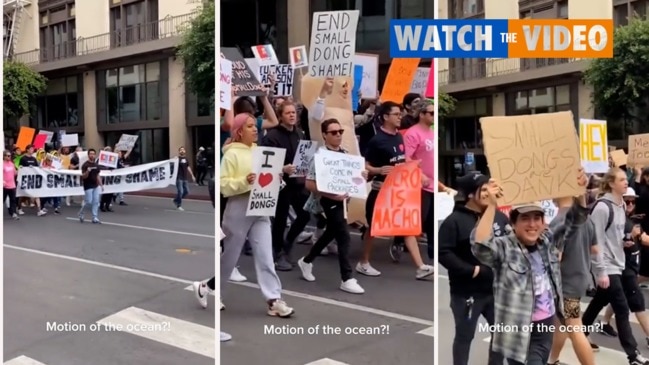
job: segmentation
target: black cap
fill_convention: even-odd
[[[489,176],[477,172],[473,172],[461,177],[457,179],[457,187],[458,191],[462,193],[467,199],[470,194],[474,194],[485,184],[489,182]]]

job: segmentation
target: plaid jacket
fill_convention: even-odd
[[[506,358],[525,363],[529,346],[530,333],[522,330],[523,326],[527,326],[531,323],[535,300],[533,285],[533,274],[529,252],[516,237],[514,233],[500,237],[492,237],[484,242],[475,242],[475,229],[472,233],[472,250],[477,259],[494,270],[494,291],[495,325],[518,327],[518,331],[493,333],[493,351],[500,353]],[[542,232],[538,244],[539,251],[546,267],[549,271],[557,312],[561,312],[563,308],[560,267],[557,246],[563,246],[562,241],[587,220],[588,214],[587,209],[575,204],[565,217],[565,222],[554,222]]]

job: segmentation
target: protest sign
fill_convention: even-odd
[[[43,134],[37,134],[34,139],[33,144],[34,149],[39,149],[44,148],[46,143],[47,137],[47,135]]]
[[[294,73],[291,65],[285,64],[278,65],[260,66],[259,69],[260,79],[260,83],[265,86],[270,87],[271,81],[271,75],[274,75],[275,79],[275,84],[274,95],[279,97],[292,96],[293,92],[293,85]]]
[[[630,135],[628,138],[628,167],[643,166],[641,167],[649,166],[649,134],[637,134],[635,135]]]
[[[571,112],[554,113],[501,117],[485,117],[480,119],[483,133],[484,150],[491,176],[500,183],[505,193],[499,204],[505,206],[564,197],[582,195],[585,191],[585,187],[580,187],[577,183],[577,176],[581,161],[579,153],[578,138]]]
[[[133,149],[137,141],[138,137],[138,135],[136,135],[122,134],[117,144],[116,145],[116,150],[127,151],[129,151]]]
[[[62,135],[61,140],[61,145],[62,147],[66,147],[79,146],[79,143],[78,134],[74,133],[76,134],[68,134]]]
[[[453,195],[445,192],[434,193],[435,201],[435,206],[434,204],[435,211],[435,215],[438,221],[442,221],[446,219],[452,212],[455,205],[455,201]],[[433,212],[429,212],[430,215]]]
[[[554,203],[552,200],[544,200],[540,202],[542,206],[544,211],[544,215],[545,223],[550,224],[554,218],[555,218],[558,213],[558,208]]]
[[[232,106],[232,102],[231,98],[232,94],[232,62],[228,60],[224,59],[220,59],[220,108],[227,110],[230,110]]]
[[[261,84],[259,82],[251,68],[247,64],[243,57],[236,48],[220,47],[221,57],[226,59],[232,62],[232,86],[235,96],[257,96],[266,95]]]
[[[262,147],[257,147],[253,150],[252,163],[253,164],[252,171],[256,174],[256,178],[253,183],[249,198],[246,216],[274,216],[280,191],[281,179],[280,175],[282,171],[286,150],[282,148]]]
[[[306,45],[296,47],[292,47],[289,49],[289,53],[291,65],[294,70],[299,68],[308,67],[308,55],[306,51]]]
[[[351,93],[352,103],[352,109],[355,113],[357,111],[360,103],[359,96],[360,91],[362,83],[363,75],[363,65],[354,65],[353,89]]]
[[[21,126],[19,132],[17,140],[15,144],[18,148],[24,151],[28,145],[32,144],[36,131],[34,128],[32,128]]]
[[[98,165],[103,166],[111,168],[117,168],[117,164],[118,162],[119,156],[117,153],[105,151],[103,151],[103,150],[99,152],[98,159]]]
[[[257,60],[260,66],[275,65],[279,63],[277,58],[276,53],[272,45],[260,45],[252,46],[251,49],[253,54]]]
[[[396,103],[401,104],[405,95],[409,92],[419,64],[420,60],[419,58],[400,58],[398,59],[393,59],[384,83],[380,98],[381,102],[391,101]]]
[[[177,164],[177,159],[168,160],[130,167],[112,170],[104,170],[100,172],[105,194],[128,192],[162,188],[175,184],[177,172],[172,166]],[[22,167],[18,173],[17,196],[22,196],[36,198],[58,196],[56,197],[84,195],[83,183],[80,170],[59,170],[45,169],[38,167]]]
[[[625,150],[616,150],[610,152],[610,156],[613,161],[614,166],[618,167],[625,166],[627,163],[627,159],[628,157],[624,151]]]
[[[425,94],[429,76],[430,68],[424,67],[418,67],[412,82],[409,92],[418,94],[423,95]]]
[[[367,199],[367,180],[361,175],[365,169],[365,158],[349,154],[330,151],[320,149],[315,154],[316,184],[319,192],[340,195],[348,194],[350,197],[363,199]]]
[[[605,120],[580,119],[580,130],[579,135],[581,158],[581,162],[586,173],[606,173],[609,169],[609,164],[607,130],[607,124]]]
[[[44,130],[40,130],[39,132],[38,130],[38,135],[44,135],[46,136],[45,143],[51,143],[54,135],[54,132]]]
[[[382,236],[419,236],[422,232],[421,200],[422,174],[417,161],[411,161],[397,166],[389,173],[378,194],[372,217],[371,228],[371,236],[375,237]]]
[[[46,155],[46,159],[50,161],[52,167],[56,170],[62,169],[63,167],[63,160],[61,156],[57,156],[51,153],[50,153]]]
[[[309,58],[309,75],[313,77],[319,77],[352,76],[356,41],[356,33],[359,16],[359,10],[345,11],[317,12],[313,14],[312,28]]]
[[[374,99],[378,97],[377,93],[379,76],[378,71],[379,60],[378,55],[368,54],[356,53],[354,57],[354,65],[358,65],[363,67],[363,76],[360,91],[363,99]]]
[[[74,153],[78,156],[78,158],[79,164],[77,169],[80,171],[83,165],[83,164],[89,160],[88,155],[88,151],[79,151]]]
[[[316,141],[306,140],[301,140],[298,145],[297,150],[292,164],[296,167],[296,172],[289,177],[306,177],[312,159],[317,150],[318,144]]]
[[[435,91],[436,87],[435,78],[436,73],[435,70],[435,60],[433,60],[429,70],[428,79],[427,81],[425,94],[424,94],[426,98],[434,98],[435,96]]]

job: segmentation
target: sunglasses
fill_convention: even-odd
[[[338,130],[328,131],[326,133],[334,136],[339,135],[343,135],[344,130],[342,129]]]
[[[635,205],[635,200],[625,200],[625,202],[624,200],[625,204],[630,205]]]

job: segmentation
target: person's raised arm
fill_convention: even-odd
[[[497,200],[502,196],[503,191],[499,184],[493,179],[489,179],[488,186],[489,203],[482,215],[471,235],[472,251],[476,258],[485,265],[492,267],[498,266],[504,259],[504,247],[507,243],[508,237],[503,237],[495,238],[493,232],[493,225],[495,221],[496,213],[498,204]]]

